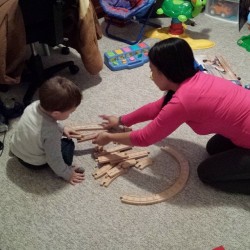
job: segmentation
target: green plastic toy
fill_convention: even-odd
[[[164,0],[162,6],[157,10],[157,14],[162,15],[160,14],[165,14],[165,15],[173,18],[177,18],[180,22],[184,22],[191,18],[193,18],[200,14],[206,4],[206,0],[193,0],[189,1],[183,0]]]
[[[150,30],[144,35],[147,37],[161,39],[161,40],[166,39],[170,37],[175,37],[177,36],[184,39],[188,42],[192,49],[205,49],[213,47],[215,43],[206,39],[192,39],[185,31],[185,22],[189,19],[191,19],[199,15],[205,7],[207,0],[163,0],[161,8],[157,9],[156,13],[160,15],[164,14],[168,17],[172,18],[171,23],[169,27],[165,27],[152,30]]]
[[[246,36],[242,36],[237,42],[238,45],[244,48],[249,52],[250,52],[250,35]]]

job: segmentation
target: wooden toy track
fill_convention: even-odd
[[[167,146],[163,146],[165,147],[161,147],[162,150],[168,153],[174,157],[178,162],[180,166],[180,174],[175,183],[170,187],[164,191],[160,193],[142,197],[138,196],[128,195],[124,195],[120,198],[123,203],[125,203],[135,205],[146,205],[159,203],[164,201],[172,197],[182,190],[184,187],[188,179],[189,173],[189,166],[188,162],[183,156],[183,155],[171,147]]]
[[[116,128],[114,128],[107,130],[100,124],[86,124],[84,125],[72,126],[72,128],[76,131],[80,133],[79,135],[71,135],[71,137],[77,139],[77,141],[78,143],[92,140],[96,137],[96,134],[101,132],[108,131],[112,133],[122,132],[126,132],[131,131],[131,128],[124,126],[121,125]]]

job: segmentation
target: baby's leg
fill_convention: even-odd
[[[75,147],[74,143],[72,139],[64,138],[62,138],[61,141],[61,150],[64,161],[68,166],[71,166],[73,162],[73,158]]]
[[[19,158],[17,158],[20,163],[24,166],[30,169],[37,170],[47,168],[50,166],[48,164],[38,165],[33,165],[26,162]]]

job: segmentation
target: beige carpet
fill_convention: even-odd
[[[210,136],[198,136],[188,127],[184,125],[179,128],[168,138],[148,148],[155,164],[142,171],[133,168],[125,175],[118,178],[107,188],[100,186],[92,176],[96,163],[92,158],[93,146],[90,142],[82,143],[76,145],[75,161],[86,169],[86,180],[80,185],[72,186],[57,177],[49,170],[44,170],[37,173],[23,168],[16,160],[8,155],[8,142],[18,119],[12,121],[5,140],[5,148],[0,160],[0,250],[32,250],[65,249],[80,250],[84,249],[109,250],[131,249],[136,250],[160,249],[165,250],[211,250],[216,247],[222,245],[228,250],[250,250],[250,203],[249,196],[226,194],[213,189],[200,182],[197,176],[196,169],[198,164],[207,157],[204,146]],[[66,123],[76,125],[99,122],[98,114],[112,114],[119,115],[133,110],[139,106],[159,98],[162,94],[149,78],[150,74],[148,64],[135,69],[112,72],[105,66],[99,76],[91,76],[85,71],[78,54],[74,51],[68,56],[60,55],[59,50],[54,50],[51,57],[44,57],[44,64],[48,66],[72,58],[80,67],[80,71],[77,75],[71,76],[66,69],[61,74],[71,79],[82,89],[84,97],[82,103]],[[212,19],[202,14],[196,20],[197,26],[188,28],[195,37],[206,37],[215,42],[216,46],[207,50],[197,50],[194,54],[221,54],[227,59],[235,71],[242,79],[245,84],[250,82],[249,64],[250,54],[236,44],[237,39],[242,35],[249,35],[245,26],[239,34],[237,25]],[[161,145],[171,145],[184,154],[190,164],[190,176],[184,190],[169,200],[155,205],[143,206],[128,205],[121,203],[120,196],[127,194],[136,194],[140,195],[160,192],[173,184],[179,173],[178,164],[169,156],[160,150]],[[105,35],[99,42],[102,53],[125,46],[125,44],[108,39]],[[21,100],[28,85],[23,84],[12,88],[8,93],[1,93],[1,98],[14,97]],[[168,27],[170,20],[166,18],[159,20],[164,25]],[[129,34],[135,30],[134,26],[122,32]],[[151,46],[155,39],[145,39]],[[103,28],[106,24],[100,18]]]

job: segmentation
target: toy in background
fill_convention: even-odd
[[[170,37],[174,37],[178,36],[186,40],[193,49],[201,49],[213,47],[215,44],[211,41],[203,39],[192,39],[184,32],[184,28],[183,23],[199,15],[204,9],[206,5],[207,0],[190,0],[192,1],[182,0],[177,1],[173,0],[164,0],[161,7],[155,12],[159,15],[163,14],[167,16],[172,18],[170,27],[165,28],[161,28],[155,29],[146,33],[146,36],[149,37],[161,39],[166,39]]]
[[[248,31],[249,29],[250,31],[250,6],[249,8],[249,12],[247,18]]]
[[[159,27],[159,24],[151,23],[149,19],[153,10],[153,7],[156,0],[98,0],[103,10],[106,15],[105,19],[107,24],[105,31],[107,36],[111,38],[131,45],[136,44],[141,41],[146,25],[149,25],[155,27]],[[133,29],[131,33],[134,33],[131,38],[126,32],[124,35],[119,34],[112,29],[112,26],[117,26],[122,27],[132,22],[138,24],[139,32],[137,29]]]
[[[244,84],[241,82],[241,78],[235,74],[225,59],[225,58],[220,55],[216,56],[217,55],[196,55],[195,58],[195,65],[198,66],[199,70],[203,71],[206,73],[210,74],[229,80],[233,83],[246,89],[250,90],[250,84]]]
[[[250,30],[250,0],[242,0],[240,1],[239,14],[239,31],[243,27],[246,22],[249,30]],[[250,35],[246,36],[242,36],[237,42],[238,45],[246,49],[246,51],[250,52]]]
[[[249,52],[250,52],[250,36],[242,36],[237,42],[238,45],[244,48]]]
[[[6,133],[8,130],[9,126],[9,122],[10,120],[18,117],[21,116],[24,110],[24,105],[18,102],[13,98],[7,98],[2,101],[0,97],[0,136],[3,135],[2,138],[3,136],[2,142],[0,139],[0,156],[2,155],[4,148],[4,144]]]
[[[161,8],[158,9],[156,13],[160,15],[163,14],[172,18],[171,26],[169,28],[169,33],[173,35],[180,35],[184,33],[184,29],[182,23],[188,20],[188,19],[196,17],[197,15],[201,13],[206,4],[206,0],[192,0],[191,2],[187,1],[180,1],[180,3],[177,3],[172,0],[164,0]]]
[[[239,31],[240,31],[246,22],[248,18],[250,4],[250,0],[239,0]]]
[[[123,48],[110,51],[104,53],[104,62],[107,67],[112,71],[116,71],[124,69],[130,69],[141,66],[145,63],[149,61],[148,56],[148,54],[150,47],[144,42],[133,45],[124,47]]]
[[[238,0],[214,0],[216,1],[212,1],[210,6],[207,6],[207,14],[211,15],[212,16],[220,18],[223,20],[237,22],[238,20],[238,11],[239,5]]]

